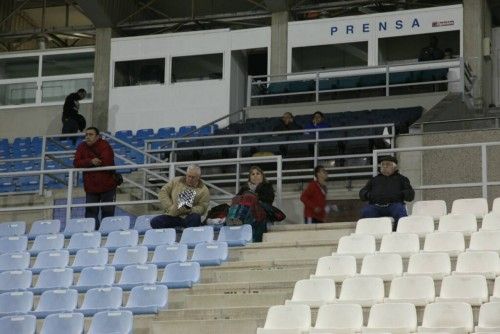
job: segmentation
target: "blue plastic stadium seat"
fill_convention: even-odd
[[[91,322],[89,330],[86,334],[101,334],[105,333],[122,334],[132,334],[133,326],[133,314],[129,311],[124,310],[120,311],[106,311],[100,312],[94,315]]]
[[[32,310],[33,302],[33,293],[30,291],[16,291],[14,292],[7,292],[0,294],[0,316],[10,315],[15,314],[25,314]]]
[[[144,285],[140,286],[137,286],[132,289],[129,295],[126,306],[121,309],[130,311],[134,314],[151,314],[158,313],[158,309],[166,308],[168,300],[168,290],[167,286],[161,285]]]
[[[35,255],[43,251],[52,250],[59,250],[63,248],[64,244],[64,235],[60,233],[56,234],[51,234],[37,235],[34,241],[30,250],[29,250],[32,255]]]
[[[28,234],[28,238],[31,239],[35,239],[36,235],[47,234],[54,234],[59,233],[61,228],[61,224],[59,219],[54,219],[52,220],[38,220],[33,222],[30,230]]]
[[[147,139],[151,139],[155,137],[154,131],[152,128],[149,128],[145,129],[141,129],[137,130],[136,135],[137,138]]]
[[[168,264],[165,268],[160,284],[164,284],[169,288],[190,288],[193,284],[198,282],[200,278],[200,264],[197,262],[183,262],[181,263],[174,263]]]
[[[32,272],[29,270],[14,270],[8,271],[0,272],[0,292],[4,292],[20,290],[24,290],[28,289],[31,285],[32,281]]]
[[[409,72],[394,72],[389,74],[389,82],[391,85],[394,84],[400,84],[409,83],[411,80],[411,73]]]
[[[134,229],[138,231],[140,235],[141,234],[144,234],[146,231],[151,229],[151,227],[150,223],[151,219],[157,216],[158,215],[141,215],[136,218],[134,225]]]
[[[77,306],[78,296],[78,292],[73,289],[56,289],[54,290],[48,290],[43,292],[36,308],[31,314],[35,315],[38,318],[44,318],[50,314],[64,312],[73,312]]]
[[[213,241],[214,237],[214,231],[212,226],[201,226],[195,227],[184,228],[180,241],[181,244],[187,244],[189,248],[194,248],[197,243]]]
[[[315,81],[313,80],[300,80],[296,81],[289,81],[288,84],[288,88],[289,92],[304,92],[311,91],[315,89]]]
[[[151,262],[155,264],[160,267],[164,267],[171,263],[179,262],[183,262],[187,261],[188,249],[187,244],[172,244],[170,245],[160,245],[155,248]]]
[[[252,226],[248,224],[237,226],[222,226],[219,232],[218,241],[226,242],[230,246],[245,246],[247,243],[252,241]]]
[[[111,252],[121,247],[130,247],[138,245],[138,231],[134,230],[126,230],[124,231],[113,231],[108,234],[104,247],[108,248]]]
[[[132,139],[133,135],[132,130],[122,130],[115,132],[115,137],[116,137],[123,140],[128,141],[131,137]]]
[[[0,192],[13,192],[16,190],[16,186],[13,178],[9,177],[1,177],[0,180]]]
[[[4,253],[19,252],[25,251],[27,249],[28,239],[25,235],[20,235],[16,236],[8,236],[0,237],[0,253]]]
[[[5,333],[26,334],[35,334],[36,326],[36,317],[32,315],[15,315],[11,316],[8,316],[0,318],[0,333]]]
[[[19,177],[18,182],[17,182],[19,186],[19,191],[35,191],[39,189],[39,177],[37,176],[21,176],[23,177]]]
[[[267,90],[268,94],[280,94],[284,93],[288,91],[288,82],[274,82],[269,84]]]
[[[0,271],[20,270],[24,270],[28,268],[30,263],[30,253],[26,252],[16,252],[12,253],[0,254]]]
[[[152,284],[156,283],[157,277],[157,266],[154,264],[145,264],[141,265],[131,265],[124,267],[118,283],[114,286],[118,286],[125,290],[129,290],[138,285]]]
[[[122,303],[122,289],[118,287],[106,287],[104,288],[93,288],[89,290],[85,293],[83,301],[81,307],[77,311],[82,313],[86,316],[89,316],[101,311],[108,310],[115,310],[120,308]]]
[[[227,260],[228,254],[228,246],[226,242],[217,242],[201,243],[197,244],[194,249],[191,261],[198,262],[201,266],[216,265],[220,265],[222,262]]]
[[[105,266],[108,261],[108,248],[89,248],[87,249],[82,249],[78,250],[75,257],[71,268],[76,272],[82,271],[84,267],[101,266]]]
[[[165,138],[169,138],[173,135],[175,135],[175,128],[173,127],[164,127],[159,129],[157,134],[157,138],[161,139]]]
[[[142,264],[146,263],[148,255],[148,250],[146,246],[135,246],[133,247],[122,247],[117,249],[114,255],[111,263],[116,269],[120,270],[124,268],[125,266],[135,264]]]
[[[114,284],[116,268],[112,266],[97,266],[95,267],[85,267],[81,272],[78,280],[74,288],[80,292],[84,292],[93,288],[100,287],[104,287],[111,286]]]
[[[117,216],[113,217],[107,217],[103,218],[99,228],[99,232],[103,235],[106,235],[113,231],[128,230],[130,227],[130,217],[128,216]]]
[[[385,85],[386,78],[386,74],[370,74],[366,75],[361,75],[359,84],[361,87],[378,86]]]
[[[151,229],[146,232],[142,241],[142,245],[148,247],[148,250],[154,250],[157,246],[162,245],[166,245],[175,243],[176,233],[175,229],[171,228],[165,229]]]
[[[40,334],[82,334],[84,326],[84,318],[83,314],[79,313],[58,313],[54,314],[51,314],[46,317],[43,323]]]
[[[69,257],[69,252],[65,249],[57,251],[43,251],[38,254],[36,258],[33,266],[31,269],[34,273],[38,273],[45,269],[56,268],[63,268],[68,265]]]
[[[7,236],[16,236],[25,234],[26,230],[26,223],[23,221],[14,221],[10,222],[6,222],[0,223],[0,237]]]
[[[360,79],[360,77],[358,76],[355,76],[351,77],[344,77],[338,78],[336,84],[337,84],[337,88],[340,89],[354,88],[358,87]]]
[[[93,232],[95,229],[95,219],[93,218],[73,218],[68,220],[67,219],[65,228],[63,233],[66,237],[70,237],[72,234],[80,232]]]
[[[46,269],[41,271],[35,284],[31,291],[35,294],[39,294],[46,290],[55,289],[64,289],[68,288],[72,285],[73,281],[73,270],[70,268],[56,268],[54,269]]]
[[[75,233],[72,235],[68,244],[67,249],[71,254],[76,253],[79,249],[99,248],[101,243],[101,234],[96,231],[94,232],[85,232]]]
[[[178,134],[177,132],[177,137],[179,137],[183,136],[188,133],[195,130],[196,128],[196,126],[194,125],[187,125],[185,126],[181,126],[179,129]]]

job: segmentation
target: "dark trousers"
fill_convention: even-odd
[[[371,204],[369,204],[362,209],[362,218],[369,218],[388,217],[392,217],[394,220],[393,227],[393,231],[396,231],[397,227],[398,220],[403,217],[407,216],[407,212],[404,203],[392,203],[385,207],[378,206]]]
[[[156,229],[163,228],[192,227],[196,227],[201,225],[201,216],[196,213],[191,213],[184,218],[167,215],[160,215],[153,218],[150,223],[152,228]]]
[[[115,206],[111,205],[108,206],[97,207],[99,206],[92,207],[85,207],[85,218],[94,218],[96,223],[96,230],[99,229],[100,224],[99,213],[99,207],[101,212],[101,218],[109,217],[114,216]],[[116,188],[106,192],[100,193],[86,193],[86,203],[114,202],[116,197]]]
[[[304,224],[314,224],[323,223],[323,221],[318,220],[312,217],[305,217],[304,220]]]

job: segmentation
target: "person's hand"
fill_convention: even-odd
[[[91,161],[91,163],[95,166],[100,166],[102,165],[102,161],[98,158],[93,158]]]

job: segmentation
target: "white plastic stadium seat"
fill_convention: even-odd
[[[490,301],[493,302],[500,302],[500,277],[497,277],[495,280],[493,292],[492,296],[490,297]]]
[[[435,299],[435,289],[434,280],[429,276],[404,276],[402,277],[397,277],[392,280],[389,293],[389,297],[384,300],[385,302],[398,303],[402,302],[411,303],[417,306],[424,306],[434,301]]]
[[[483,218],[480,231],[481,230],[500,230],[500,207],[497,211],[486,214]],[[497,201],[498,205],[500,206],[500,201]]]
[[[432,332],[455,333],[469,333],[473,331],[473,314],[471,305],[464,302],[441,302],[437,303],[433,303],[429,304],[425,307],[422,324],[418,329],[418,332]]]
[[[362,259],[366,255],[375,253],[376,248],[376,244],[375,237],[371,235],[363,234],[352,234],[350,235],[341,237],[339,240],[336,254],[341,255],[352,255],[358,259]]]
[[[465,244],[464,235],[460,232],[435,232],[426,235],[424,243],[423,252],[443,252],[447,253],[451,256],[456,256],[465,250]]]
[[[347,278],[343,281],[341,291],[337,302],[342,303],[354,303],[359,304],[364,307],[368,307],[374,304],[383,302],[384,296],[384,283],[382,279],[378,277],[354,277],[350,278]]]
[[[420,252],[420,247],[419,236],[414,233],[394,233],[392,234],[384,235],[381,242],[380,249],[380,253],[394,253],[399,254],[402,258],[407,258],[413,254]]]
[[[401,217],[398,222],[397,229],[396,233],[415,233],[420,237],[424,237],[427,233],[431,233],[435,231],[434,218],[429,215],[412,215],[405,217]]]
[[[335,302],[336,293],[335,282],[330,279],[304,279],[296,282],[291,300],[286,300],[286,305],[293,304],[305,304],[311,307],[319,307],[324,304]]]
[[[404,275],[423,275],[432,277],[434,279],[441,279],[451,273],[451,263],[450,256],[446,253],[437,253],[425,253],[415,254],[410,257],[407,271]]]
[[[320,333],[327,333],[348,334],[360,332],[363,324],[363,311],[361,305],[357,304],[328,304],[320,307],[318,313],[316,322],[314,328],[311,328],[310,332],[311,334]]]
[[[383,304],[376,304],[371,307],[367,327],[362,328],[362,333],[391,333],[395,334],[412,333],[416,332],[417,328],[417,315],[415,305],[408,303],[387,303]]]
[[[403,268],[402,257],[398,254],[379,254],[366,255],[363,259],[361,268],[360,275],[367,276],[373,276],[382,278],[385,281],[389,281],[398,276],[402,276]]]
[[[447,214],[447,208],[445,200],[428,200],[426,201],[417,201],[413,204],[412,211],[411,215],[428,215],[432,216],[434,220],[439,220],[440,217]]]
[[[491,211],[492,213],[496,213],[500,214],[500,197],[496,197],[498,198],[495,198],[493,202]]]
[[[379,218],[362,218],[357,221],[356,226],[355,234],[365,234],[372,235],[379,240],[383,235],[392,233],[392,218],[388,217],[381,217]]]
[[[311,326],[311,313],[308,305],[296,304],[291,305],[281,305],[271,306],[268,311],[265,323],[264,328],[257,328],[257,334],[296,334],[307,333]]]
[[[354,256],[344,255],[337,255],[335,256],[327,256],[319,258],[316,268],[315,274],[310,276],[311,279],[324,278],[328,278],[332,279],[336,282],[342,281],[348,277],[352,277],[356,275],[357,268],[356,259]]]
[[[479,312],[478,324],[475,328],[475,332],[500,332],[500,303],[492,302],[486,303],[481,305]]]
[[[489,279],[493,279],[500,274],[500,258],[497,252],[489,251],[483,251],[479,252],[467,252],[459,254],[457,259],[456,270],[453,274],[475,274],[482,275]]]
[[[491,251],[500,252],[500,230],[481,230],[477,232],[474,232],[471,236],[469,247],[466,251]]]
[[[453,201],[451,212],[453,214],[473,214],[477,218],[483,218],[488,212],[488,204],[486,198],[468,198],[466,199],[457,199]]]
[[[440,296],[436,298],[436,302],[465,302],[474,305],[478,305],[488,301],[488,290],[486,278],[481,275],[455,275],[449,276],[443,278],[440,291]]]
[[[441,217],[439,221],[438,230],[440,232],[448,232],[453,231],[460,232],[469,237],[473,232],[477,231],[477,222],[476,217],[472,214],[450,214]]]

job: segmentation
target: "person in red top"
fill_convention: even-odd
[[[99,131],[96,127],[90,127],[85,130],[85,141],[78,145],[73,163],[75,168],[88,168],[95,167],[114,166],[114,153],[112,148],[109,143],[101,138]],[[96,171],[94,172],[84,172],[83,177],[84,189],[86,193],[86,203],[113,202],[115,201],[117,183],[113,177],[114,171]],[[96,222],[96,229],[99,229],[99,206],[94,207],[85,207],[85,218],[94,218]],[[101,207],[101,218],[113,216],[115,208],[114,205]]]
[[[324,222],[326,215],[326,198],[327,192],[326,181],[328,177],[328,173],[323,166],[319,165],[315,167],[314,172],[315,179],[309,182],[306,188],[302,193],[300,199],[304,205],[304,220],[306,224],[311,223],[320,223]]]

